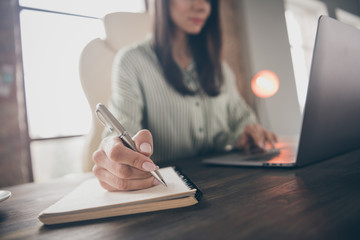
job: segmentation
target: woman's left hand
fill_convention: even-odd
[[[237,142],[237,147],[246,151],[247,152],[251,152],[251,150],[255,148],[255,149],[259,150],[264,151],[270,146],[270,147],[274,148],[274,146],[277,141],[277,136],[273,133],[263,128],[261,125],[257,124],[250,124],[245,127],[245,128],[242,134],[239,138]]]

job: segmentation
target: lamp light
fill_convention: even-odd
[[[279,88],[279,79],[277,75],[273,72],[269,70],[263,70],[259,72],[252,78],[251,83],[251,88],[254,94],[258,97],[263,98],[267,98],[272,96],[275,95]]]

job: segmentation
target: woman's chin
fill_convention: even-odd
[[[198,28],[200,29],[192,29],[187,31],[187,34],[194,35],[196,35],[200,33],[202,29],[203,28]]]

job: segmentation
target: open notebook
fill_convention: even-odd
[[[175,167],[167,167],[159,170],[166,182],[168,186],[158,185],[148,189],[143,190],[120,192],[109,192],[101,187],[96,178],[92,178],[85,181],[63,198],[40,213],[39,220],[45,224],[55,224],[95,219],[118,216],[146,212],[183,207],[197,204],[202,194],[193,182],[183,174],[180,170]]]

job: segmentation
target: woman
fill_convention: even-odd
[[[154,35],[152,39],[143,43],[121,50],[115,58],[111,101],[108,107],[131,134],[136,134],[133,138],[140,153],[133,151],[124,146],[117,136],[105,138],[93,156],[95,164],[93,171],[103,187],[109,191],[143,189],[158,183],[149,172],[155,170],[156,166],[149,156],[156,160],[189,158],[214,150],[223,151],[234,146],[248,150],[252,147],[265,148],[267,144],[273,144],[276,140],[276,136],[258,125],[254,114],[237,92],[234,76],[228,66],[220,61],[221,39],[218,8],[218,1],[192,0],[155,0],[155,14]]]

